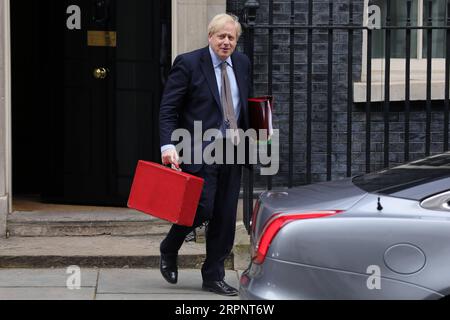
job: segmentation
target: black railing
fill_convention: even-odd
[[[326,156],[323,165],[326,169],[325,180],[333,180],[333,163],[336,159],[333,140],[334,136],[335,113],[333,108],[334,90],[333,76],[336,56],[333,50],[337,32],[345,32],[347,41],[346,80],[341,81],[347,85],[346,118],[346,153],[346,164],[340,169],[347,177],[391,166],[396,162],[391,160],[391,116],[394,108],[396,113],[401,114],[397,122],[403,122],[401,136],[403,161],[406,162],[417,156],[417,150],[424,149],[423,155],[427,156],[438,151],[432,148],[432,132],[433,114],[437,110],[443,114],[442,138],[439,142],[439,151],[449,151],[449,122],[450,60],[450,18],[448,13],[444,23],[434,23],[432,7],[438,2],[430,0],[421,0],[428,13],[421,24],[413,25],[412,10],[412,0],[406,0],[406,21],[394,24],[392,18],[391,1],[386,0],[385,15],[378,31],[384,34],[384,81],[382,78],[384,97],[373,103],[373,84],[372,63],[374,44],[374,35],[375,29],[355,20],[354,13],[356,4],[361,8],[364,1],[348,0],[344,8],[348,8],[346,23],[336,23],[336,7],[343,2],[328,1],[328,21],[315,21],[314,7],[317,1],[311,0],[302,1],[307,7],[307,15],[296,12],[296,1],[290,1],[290,14],[284,13],[290,18],[279,23],[274,23],[274,4],[281,4],[273,0],[261,1],[265,6],[265,21],[259,22],[260,2],[255,0],[246,1],[242,19],[245,30],[245,51],[254,65],[255,61],[255,41],[259,32],[265,37],[258,37],[258,44],[262,44],[266,51],[264,55],[267,59],[267,73],[266,90],[259,93],[273,95],[277,98],[274,89],[274,39],[276,30],[281,30],[289,36],[285,61],[289,63],[289,69],[286,73],[289,85],[286,107],[289,119],[287,133],[285,139],[288,143],[287,172],[284,187],[292,188],[296,184],[308,184],[316,181],[312,172],[313,157],[313,128],[314,114],[313,95],[315,91],[314,82],[314,36],[319,33],[327,38],[321,38],[328,47],[328,53],[326,58],[327,68],[324,69],[328,76],[324,81],[326,90],[326,107],[322,110],[326,115]],[[411,100],[411,50],[413,34],[421,29],[426,38],[423,43],[426,48],[426,73],[425,104],[424,131],[423,148],[415,146],[415,150],[411,150],[411,116],[413,108],[419,108]],[[305,119],[305,135],[296,135],[294,118],[297,106],[295,84],[296,35],[301,32],[306,34],[305,52],[306,56],[306,98]],[[404,49],[405,71],[404,79],[405,95],[401,102],[391,101],[391,77],[392,41],[394,32],[398,35],[399,30],[404,32],[405,45]],[[444,85],[445,95],[434,103],[432,94],[433,35],[436,30],[445,30],[445,70]],[[366,60],[361,57],[361,65],[366,61],[365,79],[355,79],[366,84],[366,98],[364,103],[354,104],[354,92],[355,72],[354,67],[355,35],[366,36]],[[365,143],[365,150],[358,150],[365,167],[362,171],[353,169],[355,153],[353,149],[354,121],[355,110],[364,115],[365,129],[362,133],[366,135],[361,143]],[[249,170],[244,176],[244,222],[248,228],[253,206],[254,172]],[[375,110],[382,114],[380,126],[384,132],[379,135],[384,138],[381,145],[374,149],[371,137],[374,132],[373,122]],[[305,144],[303,151],[305,156],[299,160],[295,158],[294,144],[300,142]],[[300,161],[304,167],[301,183],[293,180],[297,170],[295,161]],[[274,182],[272,177],[268,177],[265,188],[272,189]],[[446,10],[450,13],[450,0],[446,4]],[[383,156],[374,159],[374,151]],[[432,109],[437,104],[436,110]],[[435,117],[440,121],[441,117]]]

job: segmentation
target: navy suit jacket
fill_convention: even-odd
[[[175,60],[167,81],[160,106],[160,145],[176,144],[180,141],[172,141],[171,136],[173,131],[179,128],[187,129],[192,136],[191,158],[194,162],[194,121],[202,121],[202,135],[206,130],[214,128],[219,129],[223,122],[223,113],[213,65],[208,46],[195,51],[179,55]],[[244,130],[249,129],[248,110],[248,99],[250,94],[251,72],[250,62],[247,56],[235,51],[231,57],[234,71],[240,94],[241,106],[240,118],[238,120],[238,127]],[[198,172],[203,164],[186,164],[181,167],[188,172]],[[203,150],[209,142],[205,142],[201,144]]]

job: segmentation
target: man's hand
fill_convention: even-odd
[[[180,169],[179,166],[179,157],[177,152],[175,148],[172,148],[167,150],[162,153],[162,161],[163,165],[166,165],[171,164],[173,168],[174,167],[178,169]]]

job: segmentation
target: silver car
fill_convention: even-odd
[[[438,299],[450,296],[450,153],[445,153],[397,167],[340,181],[321,183],[280,191],[271,191],[263,193],[256,204],[251,223],[252,263],[240,278],[240,298],[245,299]]]

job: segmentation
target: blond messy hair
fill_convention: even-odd
[[[234,15],[223,13],[215,16],[211,21],[208,27],[208,35],[211,36],[213,35],[223,28],[226,24],[230,23],[230,22],[235,24],[236,28],[237,35],[237,39],[239,39],[242,33],[242,28],[238,17]]]

